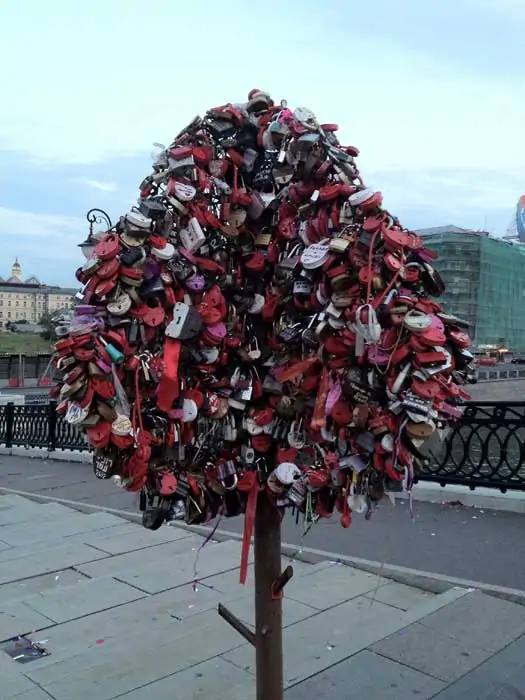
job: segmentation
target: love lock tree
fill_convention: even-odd
[[[253,89],[246,103],[215,107],[183,129],[168,148],[160,147],[151,172],[141,183],[138,204],[91,239],[83,248],[87,259],[76,275],[82,286],[68,336],[57,341],[55,363],[65,372],[64,383],[55,390],[64,419],[84,430],[94,451],[94,473],[100,479],[115,477],[126,490],[139,492],[144,526],[154,530],[170,519],[196,524],[246,514],[239,579],[246,581],[250,541],[254,535],[256,616],[254,633],[221,606],[219,612],[257,648],[257,700],[283,700],[283,680],[281,596],[293,570],[280,571],[280,522],[287,508],[301,512],[309,523],[337,512],[342,526],[348,528],[355,513],[370,519],[375,506],[388,492],[410,489],[430,436],[442,436],[449,423],[458,419],[468,395],[460,387],[474,376],[464,321],[445,313],[434,299],[442,293],[445,285],[432,265],[435,255],[382,206],[382,193],[365,187],[356,165],[357,148],[339,144],[336,124],[320,124],[310,110],[276,105],[267,93]]]

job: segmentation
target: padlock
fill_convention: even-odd
[[[187,340],[196,337],[200,331],[202,326],[202,320],[197,310],[192,306],[179,302],[177,302],[173,310],[173,318],[166,328],[165,333],[167,337],[179,340]]]

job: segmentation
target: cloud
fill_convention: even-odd
[[[475,12],[485,11],[486,12],[493,12],[505,16],[518,14],[519,15],[525,15],[525,6],[522,0],[463,0],[464,5]]]
[[[82,220],[57,214],[57,215],[44,214],[10,209],[5,207],[0,207],[0,234],[34,238],[39,239],[45,239],[61,234],[69,237],[78,233],[85,225]]]
[[[522,193],[525,183],[519,172],[511,171],[503,173],[486,169],[473,169],[469,168],[455,169],[429,168],[376,171],[370,174],[370,181],[384,191],[386,197],[404,207],[429,207],[447,212],[463,211],[483,213],[512,207]]]
[[[106,165],[47,167],[43,176],[26,181],[27,164],[21,154],[10,156],[0,153],[0,240],[8,261],[16,256],[20,257],[25,272],[37,273],[44,281],[73,285],[73,272],[82,259],[76,245],[85,238],[88,228],[85,213],[93,207],[102,206],[113,220],[135,202],[138,183],[147,172],[148,159],[144,155],[134,158],[115,158]],[[365,182],[383,192],[385,206],[409,228],[420,228],[448,224],[469,228],[485,228],[502,236],[514,213],[515,202],[523,192],[524,183],[520,170],[501,171],[489,168],[399,167],[367,169],[366,150],[358,160]],[[114,186],[99,190],[90,186],[88,182]],[[92,197],[93,191],[99,191],[103,198]],[[31,211],[27,212],[22,208],[30,201]],[[104,178],[109,172],[113,178],[112,182]]]
[[[33,275],[45,282],[52,284],[60,283],[67,286],[74,283],[73,274],[80,261],[77,245],[85,236],[86,226],[84,220],[58,214],[44,214],[36,212],[30,212],[0,207],[0,238],[2,242],[2,269],[9,266],[17,256],[22,266],[24,278]],[[0,274],[5,277],[9,270],[1,269]]]
[[[460,168],[456,169],[419,169],[372,171],[365,175],[365,181],[383,192],[385,206],[408,227],[419,228],[449,224],[467,228],[488,230],[497,235],[503,235],[514,214],[514,206],[523,191],[524,183],[518,172],[501,173],[487,169]]]
[[[8,107],[0,111],[0,146],[28,154],[37,163],[96,163],[122,156],[133,156],[156,140],[169,141],[178,130],[213,103],[243,99],[254,84],[272,90],[277,100],[285,96],[292,105],[306,101],[324,119],[337,120],[350,141],[360,142],[377,169],[397,163],[462,166],[481,163],[488,157],[481,146],[490,134],[497,136],[497,148],[492,149],[491,159],[495,168],[525,162],[525,145],[518,139],[525,116],[521,54],[521,29],[509,23],[492,28],[489,15],[479,15],[457,0],[427,3],[416,0],[379,0],[375,3],[325,3],[289,1],[270,14],[255,5],[232,0],[206,4],[206,23],[196,19],[202,7],[159,1],[147,20],[138,2],[121,3],[92,0],[89,17],[72,3],[65,7],[32,8],[31,16],[9,6],[0,33],[0,50],[18,69],[3,76],[3,91],[11,96]],[[215,73],[211,72],[208,54],[195,50],[195,22],[199,24],[199,45],[216,45],[216,27],[227,14],[229,31],[235,36],[235,51],[225,50]],[[178,55],[191,55],[191,79],[179,84],[173,70],[172,42],[163,39],[171,18],[176,18]],[[110,60],[92,47],[112,44],[116,25],[130,46],[141,46],[141,51],[116,53]],[[280,47],[277,61],[267,39],[287,25],[295,28]],[[143,57],[154,54],[156,70]],[[295,7],[303,9],[298,25]],[[342,50],[326,51],[327,44]],[[240,55],[248,57],[246,61],[235,60]],[[350,41],[351,55],[345,50]]]
[[[71,180],[80,184],[84,184],[93,189],[98,190],[105,193],[110,193],[115,192],[118,188],[117,183],[113,182],[107,182],[88,179],[79,178]]]

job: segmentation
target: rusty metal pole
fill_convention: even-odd
[[[282,621],[282,598],[280,594],[274,596],[275,584],[281,577],[281,519],[279,511],[269,500],[265,492],[260,492],[258,499],[254,532],[255,615],[256,683],[257,691],[256,700],[283,700],[284,692]]]
[[[282,600],[284,588],[293,576],[293,567],[289,565],[281,573],[281,514],[268,498],[266,491],[259,491],[254,526],[255,628],[255,633],[223,604],[218,604],[218,614],[248,642],[255,647],[256,657],[256,700],[284,700],[284,690],[282,620]]]

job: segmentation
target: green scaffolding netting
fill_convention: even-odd
[[[425,245],[440,255],[436,265],[448,287],[442,299],[446,310],[467,320],[471,325],[470,331],[476,348],[504,344],[513,352],[525,352],[525,248],[492,238],[485,234],[470,233],[466,234],[444,233],[425,237]]]

